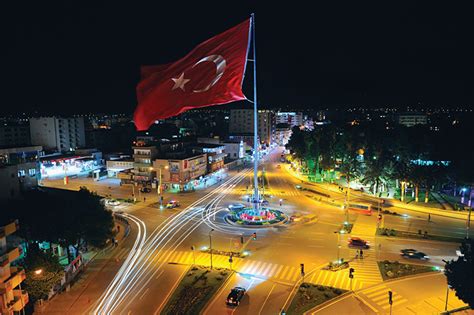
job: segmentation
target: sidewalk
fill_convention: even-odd
[[[120,225],[120,231],[115,238],[119,241],[117,249],[112,243],[102,250],[88,252],[87,257],[84,262],[86,267],[73,283],[70,289],[57,294],[51,300],[44,302],[42,306],[36,307],[34,314],[84,314],[91,307],[93,300],[97,298],[97,294],[103,291],[101,288],[98,292],[92,292],[99,286],[108,284],[110,280],[103,281],[100,277],[111,275],[113,277],[114,272],[111,273],[106,267],[113,267],[113,269],[119,268],[121,264],[114,264],[114,266],[107,266],[112,260],[114,256],[122,246],[123,241],[126,237],[126,226],[121,222],[115,220],[115,226]]]

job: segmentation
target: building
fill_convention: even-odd
[[[234,141],[228,140],[221,143],[225,146],[225,152],[227,156],[225,156],[229,159],[233,160],[237,159],[241,159],[245,157],[245,153],[244,142],[242,141]]]
[[[156,173],[153,169],[153,162],[158,154],[157,146],[147,145],[133,147],[134,155],[133,153],[134,165],[134,169],[132,170],[133,176],[133,181],[137,184],[144,186],[151,185],[151,184],[155,177],[155,172]],[[119,178],[123,178],[119,176]]]
[[[46,150],[55,150],[61,152],[71,151],[85,146],[85,136],[84,121],[83,117],[71,117],[67,118],[51,117],[40,117],[38,118],[30,118],[30,127],[31,143],[35,145],[41,145]]]
[[[300,112],[278,112],[276,113],[275,122],[277,124],[288,124],[290,127],[290,129],[295,126],[300,126],[304,125],[303,114]]]
[[[249,136],[254,134],[254,126],[253,122],[254,120],[254,116],[253,109],[233,109],[230,111],[229,126],[229,135],[236,136]],[[269,145],[274,142],[275,117],[273,112],[269,110],[258,110],[258,134],[260,143],[263,144]]]
[[[418,113],[405,113],[407,114],[402,114],[398,115],[398,123],[407,127],[411,127],[419,124],[423,124],[424,125],[428,123],[428,120],[427,115]]]
[[[40,171],[38,161],[42,152],[42,146],[29,146],[26,147],[0,148],[0,199],[14,198],[18,197],[22,191],[33,189],[37,187]]]
[[[275,134],[275,142],[280,146],[285,146],[288,142],[291,136],[292,132],[290,125],[287,123],[279,123],[276,125]]]
[[[6,124],[0,125],[0,146],[23,146],[31,144],[30,137],[30,128],[28,124],[10,124],[4,123]]]
[[[226,156],[225,149],[225,145],[221,144],[209,143],[197,143],[192,146],[193,151],[199,153],[206,153],[207,155],[208,165],[207,172],[210,173],[214,172],[224,167],[224,160]]]
[[[164,189],[178,189],[181,191],[192,190],[207,173],[208,163],[207,154],[183,154],[172,159],[156,159],[153,163],[153,168],[158,175],[161,168],[161,177],[162,185],[166,185]],[[158,177],[155,181],[159,182]]]
[[[106,166],[108,178],[109,177],[119,178],[118,173],[134,169],[134,160],[130,158],[118,158],[116,159],[111,159],[106,161]]]
[[[21,312],[29,301],[28,293],[21,289],[21,284],[26,278],[26,274],[24,269],[20,267],[15,267],[11,266],[12,262],[19,258],[22,253],[21,247],[13,247],[7,243],[7,237],[17,231],[19,227],[18,220],[7,225],[0,227],[0,314],[7,315],[12,315]]]

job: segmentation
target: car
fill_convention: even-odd
[[[429,260],[429,255],[428,257],[425,253],[412,249],[407,249],[405,250],[401,250],[401,256],[405,258],[411,259],[428,260]]]
[[[358,237],[350,237],[348,241],[348,245],[349,247],[358,248],[367,249],[370,247],[369,242],[362,239]]]
[[[120,205],[120,202],[116,200],[112,199],[107,199],[105,202],[106,205],[111,206],[116,206]]]
[[[267,200],[263,199],[262,201],[261,199],[261,204],[264,205],[269,205],[269,202]]]
[[[166,205],[166,209],[167,208],[169,209],[179,207],[180,205],[179,201],[173,200],[169,201]]]
[[[240,303],[245,294],[246,290],[245,288],[239,287],[234,287],[229,294],[226,300],[226,304],[230,306],[238,306]]]
[[[300,185],[295,185],[295,188],[300,190],[301,188],[302,190],[302,186]]]
[[[140,190],[140,192],[144,193],[148,193],[151,192],[151,189],[147,187],[142,187]]]

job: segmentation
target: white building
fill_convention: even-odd
[[[230,111],[229,128],[229,133],[233,135],[254,135],[253,127],[254,128],[253,120],[254,121],[253,113],[253,109],[233,109]],[[273,111],[267,110],[258,110],[258,133],[259,139],[261,143],[270,144],[274,142],[274,138],[275,120]]]
[[[285,146],[288,142],[292,134],[292,131],[290,125],[286,123],[280,123],[276,125],[275,136],[275,142],[280,146]]]
[[[83,117],[72,117],[68,118],[50,117],[40,117],[38,118],[30,118],[30,127],[31,143],[35,145],[41,145],[46,150],[56,150],[61,152],[72,151],[78,148],[85,146],[85,133]]]
[[[222,143],[225,147],[225,151],[226,153],[228,158],[232,160],[244,158],[245,154],[244,144],[243,141],[226,141]]]
[[[423,124],[423,125],[428,123],[428,120],[427,115],[418,113],[409,113],[405,114],[400,114],[398,117],[398,123],[407,127],[411,127],[419,124]]]
[[[280,124],[282,123],[290,125],[290,129],[295,126],[300,126],[304,124],[303,118],[303,114],[300,112],[277,112],[276,117],[276,124]]]

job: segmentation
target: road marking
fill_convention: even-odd
[[[143,300],[142,299],[146,294],[149,290],[149,289],[148,287],[140,297],[139,300]]]
[[[253,268],[250,269],[248,273],[252,274],[256,274],[257,269],[258,269],[263,262],[257,261],[259,262],[254,263],[254,264]]]
[[[273,264],[271,263],[269,263],[266,269],[265,267],[265,270],[262,270],[261,273],[262,276],[267,276],[270,270],[271,269],[272,269]]]
[[[260,315],[262,312],[265,305],[273,290],[276,285],[277,284],[273,284],[272,288],[271,289],[263,303],[260,309],[258,314]]]
[[[259,268],[255,270],[255,274],[263,275],[263,271],[268,264],[267,263],[263,263]]]
[[[285,266],[285,267],[282,272],[281,277],[278,278],[285,279],[285,276],[288,271],[290,267],[291,266]]]
[[[273,276],[273,277],[278,278],[279,278],[279,275],[282,270],[284,266],[283,265],[279,265],[278,269],[277,270]]]
[[[278,266],[277,264],[273,264],[272,268],[270,269],[267,275],[268,277],[272,277],[275,271]]]

